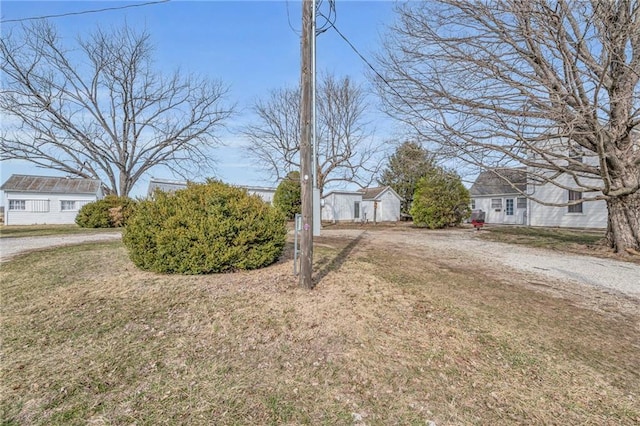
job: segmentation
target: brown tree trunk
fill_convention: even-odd
[[[640,253],[640,191],[632,194],[607,200],[608,216],[609,217],[606,237],[608,245],[616,252]]]

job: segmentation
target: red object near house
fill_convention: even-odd
[[[471,214],[471,223],[474,227],[476,230],[480,230],[484,225],[485,221],[485,212],[481,210],[473,210]]]

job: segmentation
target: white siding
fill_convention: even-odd
[[[399,221],[400,217],[400,199],[391,191],[385,190],[377,197],[377,206],[374,204],[374,200],[363,200],[362,204],[363,208],[364,218],[366,221],[373,222],[375,217],[375,222],[382,222]]]
[[[518,198],[522,198],[515,195],[492,195],[488,196],[474,196],[472,197],[475,202],[475,209],[485,211],[485,223],[490,224],[517,224],[521,225],[527,223],[527,208],[518,208]],[[507,200],[513,200],[513,214],[508,216],[507,212]],[[498,208],[494,207],[491,200],[500,200],[500,207]]]
[[[322,220],[335,222],[340,221],[359,221],[363,220],[363,210],[362,195],[361,193],[339,192],[331,192],[323,197],[324,203],[321,209],[322,213]],[[360,218],[355,218],[355,203],[360,202]]]
[[[548,183],[540,186],[529,185],[528,192],[533,198],[529,203],[530,216],[528,222],[532,226],[591,228],[607,228],[608,213],[605,200],[583,202],[581,213],[569,213],[569,206],[556,207],[539,204],[536,199],[546,203],[566,203],[568,199],[568,191],[553,184]],[[570,175],[563,174],[553,179],[560,185],[580,191]],[[597,179],[581,178],[582,182],[597,188],[603,183]],[[593,156],[581,158],[585,164],[598,165],[598,159]],[[538,171],[539,174],[545,174],[549,177],[553,176],[553,172]],[[594,197],[600,193],[583,194],[589,197]],[[537,169],[529,169],[535,173]]]
[[[97,195],[85,194],[26,193],[14,192],[5,192],[5,225],[12,225],[53,224],[71,224],[75,223],[75,218],[80,208],[85,204],[97,200]],[[25,200],[25,210],[9,210],[10,200]],[[75,209],[63,211],[61,208],[62,201],[74,201]]]
[[[607,228],[607,223],[608,213],[605,201],[601,200],[588,202],[583,202],[583,209],[582,213],[569,213],[567,206],[560,207],[546,206],[531,200],[530,203],[530,216],[529,225],[534,226],[563,227],[588,228]],[[535,197],[550,203],[564,203],[568,201],[568,191],[551,184],[547,184],[536,188]]]
[[[244,187],[246,188],[248,193],[253,195],[257,195],[261,197],[266,203],[272,204],[274,195],[275,193],[275,189],[269,188],[262,188],[248,187]]]

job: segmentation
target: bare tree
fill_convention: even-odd
[[[367,106],[362,88],[354,83],[347,77],[339,79],[327,74],[318,84],[316,108],[317,114],[317,184],[321,192],[326,185],[332,182],[347,182],[365,186],[372,182],[379,167],[378,148],[374,145],[365,116]],[[254,124],[245,126],[242,132],[248,140],[247,152],[269,172],[277,180],[281,180],[291,171],[299,170],[300,106],[299,89],[280,89],[272,91],[268,99],[257,101],[253,108],[259,120]]]
[[[427,2],[412,2],[398,7],[398,22],[391,30],[385,54],[378,59],[386,72],[386,84],[380,84],[390,112],[410,125],[422,140],[428,140],[444,154],[459,157],[477,166],[525,165],[533,183],[556,185],[567,190],[581,191],[581,198],[551,205],[573,204],[596,199],[605,200],[609,211],[609,242],[616,251],[640,249],[640,5],[637,0],[548,1],[542,0],[510,0],[486,2],[469,2],[465,0],[435,0]]]
[[[46,21],[39,21],[30,26],[23,26],[18,34],[9,34],[0,41],[1,65],[4,86],[0,99],[0,108],[6,116],[4,128],[0,149],[3,159],[21,159],[46,168],[55,169],[75,176],[102,179],[108,191],[127,196],[135,183],[154,166],[163,165],[179,173],[195,165],[206,169],[211,165],[209,148],[217,144],[216,134],[223,122],[231,113],[231,108],[222,104],[226,89],[221,83],[182,75],[177,71],[166,77],[153,70],[151,42],[148,33],[135,31],[127,26],[108,32],[98,29],[89,37],[78,40],[78,49],[68,51],[52,24]]]

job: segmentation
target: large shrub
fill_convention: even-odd
[[[271,264],[278,259],[284,247],[286,238],[286,221],[281,212],[265,203],[259,196],[247,194],[246,190],[215,181],[209,181],[205,184],[189,184],[186,189],[170,193],[156,191],[152,199],[139,202],[124,231],[123,238],[131,259],[141,269],[165,273],[199,274],[258,268]]]
[[[292,171],[283,179],[276,189],[273,200],[273,205],[282,212],[289,219],[293,219],[296,213],[301,213],[301,188],[300,175],[298,171]]]
[[[125,226],[128,219],[134,207],[136,202],[130,198],[113,195],[108,195],[104,198],[83,206],[78,213],[75,220],[76,224],[84,228],[109,228]]]
[[[459,176],[455,173],[436,167],[430,171],[418,181],[410,211],[415,225],[421,227],[427,227],[431,229],[437,229],[460,224],[470,213],[470,198],[468,190],[464,187]]]

